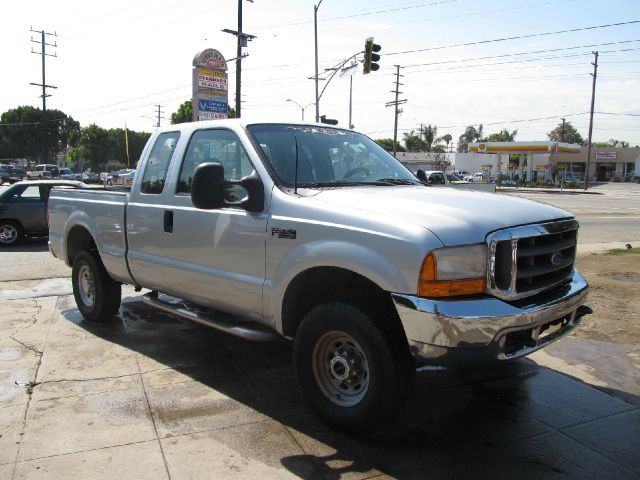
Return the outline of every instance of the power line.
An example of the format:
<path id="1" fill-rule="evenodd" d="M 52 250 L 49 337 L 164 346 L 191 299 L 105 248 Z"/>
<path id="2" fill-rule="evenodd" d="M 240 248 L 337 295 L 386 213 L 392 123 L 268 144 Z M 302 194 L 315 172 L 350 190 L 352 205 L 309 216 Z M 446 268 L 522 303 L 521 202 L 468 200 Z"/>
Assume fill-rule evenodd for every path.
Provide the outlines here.
<path id="1" fill-rule="evenodd" d="M 480 57 L 462 59 L 458 59 L 434 62 L 406 65 L 407 68 L 418 66 L 438 65 L 471 61 L 485 60 L 489 59 L 510 57 L 551 52 L 556 52 L 560 51 L 573 50 L 581 48 L 591 48 L 599 46 L 603 46 L 625 44 L 639 42 L 640 39 L 636 39 L 632 40 L 626 40 L 614 42 L 609 42 L 597 44 L 582 45 L 550 49 L 531 51 L 513 53 Z"/>
<path id="2" fill-rule="evenodd" d="M 480 67 L 484 66 L 503 65 L 549 60 L 584 56 L 592 54 L 589 52 L 584 52 L 582 53 L 576 53 L 572 54 L 538 57 L 500 62 L 486 63 L 482 64 L 457 66 L 451 66 L 447 67 L 447 70 L 458 69 L 464 68 L 464 69 Z M 633 48 L 629 49 L 607 50 L 600 52 L 603 53 L 609 53 L 624 52 L 640 50 L 640 48 Z M 435 71 L 442 71 L 440 70 L 422 70 L 426 72 Z M 418 73 L 420 72 L 414 71 L 408 73 Z"/>
<path id="3" fill-rule="evenodd" d="M 596 29 L 627 25 L 640 23 L 640 20 L 631 20 L 633 21 L 622 22 L 592 26 L 560 30 L 549 32 L 545 32 L 493 39 L 440 46 L 423 48 L 397 52 L 385 53 L 385 56 L 397 55 L 404 54 L 439 50 L 466 46 L 486 44 L 506 41 L 530 38 L 560 34 L 571 33 L 582 31 L 587 31 Z"/>

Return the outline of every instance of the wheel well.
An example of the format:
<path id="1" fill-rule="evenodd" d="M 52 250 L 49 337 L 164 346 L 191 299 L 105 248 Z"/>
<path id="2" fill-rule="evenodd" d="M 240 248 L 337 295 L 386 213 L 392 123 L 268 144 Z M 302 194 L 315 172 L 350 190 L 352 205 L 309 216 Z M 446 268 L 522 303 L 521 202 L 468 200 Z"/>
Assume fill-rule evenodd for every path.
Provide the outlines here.
<path id="1" fill-rule="evenodd" d="M 22 223 L 19 220 L 11 218 L 0 218 L 0 223 L 12 223 L 17 224 L 21 227 L 22 227 Z"/>
<path id="2" fill-rule="evenodd" d="M 83 250 L 96 251 L 97 247 L 95 242 L 90 233 L 83 227 L 77 226 L 72 228 L 67 237 L 66 248 L 67 246 L 67 256 L 69 264 L 73 264 L 73 260 L 78 253 Z"/>
<path id="3" fill-rule="evenodd" d="M 326 301 L 344 301 L 353 304 L 378 321 L 392 321 L 389 323 L 401 326 L 390 295 L 366 277 L 345 269 L 334 267 L 317 267 L 302 272 L 295 277 L 288 287 L 283 298 L 282 319 L 283 334 L 288 337 L 293 337 L 304 316 L 315 306 Z"/>

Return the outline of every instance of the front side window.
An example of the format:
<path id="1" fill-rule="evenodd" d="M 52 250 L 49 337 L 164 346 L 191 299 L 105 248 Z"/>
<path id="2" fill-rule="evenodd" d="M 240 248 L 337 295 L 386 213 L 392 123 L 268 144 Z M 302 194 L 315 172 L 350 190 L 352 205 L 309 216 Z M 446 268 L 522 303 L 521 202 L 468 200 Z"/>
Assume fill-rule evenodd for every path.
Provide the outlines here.
<path id="1" fill-rule="evenodd" d="M 23 190 L 16 192 L 13 196 L 12 201 L 23 201 L 32 202 L 41 200 L 41 193 L 40 186 L 36 185 L 29 185 Z"/>
<path id="2" fill-rule="evenodd" d="M 301 187 L 318 188 L 335 186 L 374 185 L 419 185 L 418 181 L 408 169 L 366 136 L 355 132 L 334 128 L 276 124 L 258 124 L 248 126 L 247 129 L 261 149 L 261 153 L 275 174 L 275 180 L 282 186 L 290 188 L 296 184 Z"/>
<path id="3" fill-rule="evenodd" d="M 199 164 L 207 162 L 216 162 L 222 164 L 226 180 L 238 180 L 252 173 L 253 167 L 243 146 L 234 132 L 224 129 L 197 130 L 191 138 L 182 165 L 177 189 L 177 193 L 190 194 L 193 175 L 195 169 Z M 237 201 L 245 196 L 244 188 L 237 186 L 230 186 L 227 190 L 226 201 Z"/>
<path id="4" fill-rule="evenodd" d="M 141 184 L 141 193 L 146 194 L 160 194 L 163 190 L 169 165 L 178 140 L 180 135 L 179 132 L 167 132 L 159 135 L 154 144 L 146 164 Z"/>

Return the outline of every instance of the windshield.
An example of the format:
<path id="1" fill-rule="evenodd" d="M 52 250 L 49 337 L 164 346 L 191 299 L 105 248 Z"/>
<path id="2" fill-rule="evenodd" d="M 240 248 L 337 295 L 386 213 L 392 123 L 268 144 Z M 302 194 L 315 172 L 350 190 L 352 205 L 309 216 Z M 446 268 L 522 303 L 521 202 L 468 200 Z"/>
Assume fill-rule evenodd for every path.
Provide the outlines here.
<path id="1" fill-rule="evenodd" d="M 363 185 L 416 185 L 420 184 L 410 171 L 388 153 L 367 137 L 355 132 L 325 127 L 298 125 L 266 124 L 248 125 L 247 130 L 261 148 L 263 157 L 270 166 L 279 184 L 286 187 L 293 187 L 296 174 L 296 150 L 297 152 L 297 186 L 312 188 Z"/>

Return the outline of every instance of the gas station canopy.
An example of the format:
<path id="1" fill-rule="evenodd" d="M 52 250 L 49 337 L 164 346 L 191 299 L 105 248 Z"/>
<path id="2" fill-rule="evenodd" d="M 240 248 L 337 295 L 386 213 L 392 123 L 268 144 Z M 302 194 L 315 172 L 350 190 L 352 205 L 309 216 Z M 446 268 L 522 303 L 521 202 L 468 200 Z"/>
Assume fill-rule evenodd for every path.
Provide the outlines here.
<path id="1" fill-rule="evenodd" d="M 469 143 L 468 152 L 485 153 L 516 154 L 561 152 L 572 153 L 578 153 L 582 150 L 582 145 L 551 141 L 533 141 L 531 142 L 524 141 L 520 142 L 479 142 Z"/>

